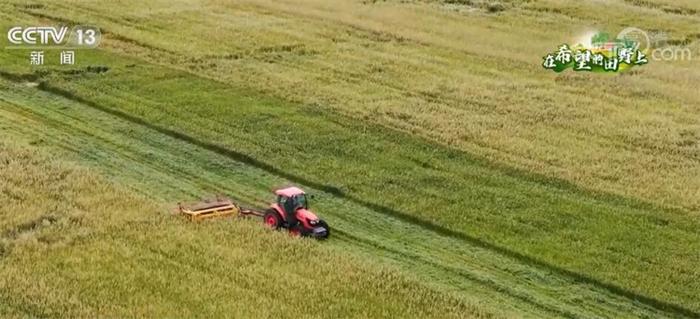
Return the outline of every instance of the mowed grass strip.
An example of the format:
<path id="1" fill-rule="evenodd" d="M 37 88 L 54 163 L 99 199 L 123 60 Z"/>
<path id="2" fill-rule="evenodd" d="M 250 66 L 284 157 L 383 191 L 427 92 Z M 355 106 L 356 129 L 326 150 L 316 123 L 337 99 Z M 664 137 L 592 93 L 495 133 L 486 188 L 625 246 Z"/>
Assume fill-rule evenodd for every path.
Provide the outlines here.
<path id="1" fill-rule="evenodd" d="M 405 214 L 407 219 L 430 225 L 477 240 L 493 244 L 514 255 L 537 260 L 558 269 L 563 269 L 649 297 L 697 309 L 696 286 L 687 284 L 697 282 L 698 246 L 697 222 L 686 216 L 620 197 L 582 191 L 565 183 L 485 163 L 466 154 L 402 134 L 327 112 L 317 107 L 293 104 L 244 92 L 226 85 L 185 73 L 100 53 L 84 57 L 95 64 L 108 64 L 112 69 L 106 73 L 55 73 L 45 78 L 44 90 L 94 104 L 103 109 L 117 111 L 148 125 L 166 128 L 189 140 L 226 149 L 237 159 L 298 183 L 311 183 L 334 194 L 385 212 L 394 217 Z"/>
<path id="2" fill-rule="evenodd" d="M 0 147 L 1 252 L 0 257 L 0 314 L 4 317 L 186 317 L 325 318 L 332 317 L 355 318 L 427 318 L 489 318 L 493 316 L 448 294 L 435 291 L 393 269 L 348 256 L 312 241 L 290 239 L 286 234 L 270 232 L 253 221 L 224 221 L 193 224 L 165 213 L 164 206 L 112 184 L 93 172 L 50 157 L 24 145 L 2 140 Z"/>

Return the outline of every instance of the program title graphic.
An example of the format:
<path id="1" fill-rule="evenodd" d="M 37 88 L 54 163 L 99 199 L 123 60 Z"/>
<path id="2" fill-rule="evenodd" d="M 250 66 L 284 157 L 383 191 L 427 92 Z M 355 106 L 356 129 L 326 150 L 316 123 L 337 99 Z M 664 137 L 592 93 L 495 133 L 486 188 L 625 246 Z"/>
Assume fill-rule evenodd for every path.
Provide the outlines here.
<path id="1" fill-rule="evenodd" d="M 644 31 L 634 28 L 627 28 L 613 38 L 610 34 L 603 32 L 597 32 L 587 35 L 575 45 L 561 44 L 556 51 L 543 57 L 542 67 L 555 72 L 561 72 L 570 68 L 574 71 L 599 72 L 617 72 L 629 70 L 633 67 L 649 63 L 647 56 L 649 49 L 649 38 Z"/>

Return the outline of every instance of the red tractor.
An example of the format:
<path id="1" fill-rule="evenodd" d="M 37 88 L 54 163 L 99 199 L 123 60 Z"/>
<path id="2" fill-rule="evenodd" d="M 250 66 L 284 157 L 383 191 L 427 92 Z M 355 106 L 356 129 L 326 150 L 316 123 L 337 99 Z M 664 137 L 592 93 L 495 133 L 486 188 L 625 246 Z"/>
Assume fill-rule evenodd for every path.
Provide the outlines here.
<path id="1" fill-rule="evenodd" d="M 278 229 L 283 228 L 288 229 L 290 233 L 298 235 L 324 239 L 328 238 L 330 234 L 330 229 L 326 222 L 309 210 L 308 200 L 306 194 L 302 189 L 295 187 L 282 188 L 275 191 L 277 198 L 275 203 L 271 204 L 269 209 L 266 210 L 263 216 L 263 220 L 265 224 L 274 229 Z"/>

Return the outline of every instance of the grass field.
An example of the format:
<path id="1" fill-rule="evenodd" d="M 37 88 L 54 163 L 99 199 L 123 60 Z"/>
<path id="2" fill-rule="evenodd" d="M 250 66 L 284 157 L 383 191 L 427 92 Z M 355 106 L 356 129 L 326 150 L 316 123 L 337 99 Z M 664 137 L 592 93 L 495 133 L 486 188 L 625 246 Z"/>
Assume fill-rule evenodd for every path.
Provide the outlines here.
<path id="1" fill-rule="evenodd" d="M 0 131 L 6 139 L 19 141 L 96 171 L 133 193 L 163 205 L 222 191 L 250 205 L 264 205 L 273 186 L 295 183 L 318 195 L 313 208 L 331 222 L 337 236 L 327 243 L 291 243 L 248 224 L 207 224 L 193 229 L 165 214 L 168 209 L 153 207 L 142 217 L 136 207 L 123 217 L 94 218 L 89 226 L 72 228 L 69 234 L 99 232 L 85 258 L 96 258 L 102 246 L 111 253 L 84 275 L 94 284 L 102 271 L 110 272 L 124 242 L 149 250 L 144 260 L 130 261 L 126 268 L 164 269 L 163 280 L 177 273 L 180 261 L 197 259 L 197 249 L 230 234 L 230 244 L 248 240 L 258 247 L 270 240 L 326 254 L 312 266 L 318 268 L 347 252 L 349 270 L 368 262 L 380 264 L 358 279 L 373 285 L 367 294 L 351 295 L 364 289 L 346 286 L 340 298 L 357 301 L 335 309 L 337 316 L 356 312 L 363 301 L 374 305 L 365 316 L 411 314 L 416 306 L 433 305 L 415 316 L 443 317 L 493 314 L 522 317 L 700 317 L 700 240 L 698 212 L 700 201 L 700 98 L 694 84 L 699 77 L 697 61 L 652 63 L 633 75 L 595 77 L 548 74 L 540 70 L 540 57 L 587 25 L 616 29 L 631 24 L 644 28 L 662 28 L 674 39 L 696 39 L 697 3 L 608 1 L 613 10 L 592 14 L 595 4 L 558 1 L 500 2 L 496 11 L 494 2 L 475 2 L 471 5 L 437 2 L 306 2 L 257 0 L 234 2 L 120 3 L 118 7 L 89 1 L 34 6 L 3 4 L 2 14 L 14 22 L 55 21 L 98 24 L 107 31 L 100 51 L 79 53 L 82 65 L 108 66 L 105 73 L 49 66 L 34 70 L 26 66 L 24 51 L 1 52 Z M 13 314 L 87 314 L 102 308 L 78 302 L 70 289 L 40 305 L 12 298 Z M 132 300 L 124 293 L 103 310 L 108 314 L 170 315 L 168 303 L 180 298 L 174 295 L 161 298 L 145 293 Z M 33 291 L 38 297 L 53 290 L 47 279 L 68 280 L 72 269 L 54 270 L 80 248 L 69 241 L 42 267 L 9 271 L 38 271 L 48 281 Z M 200 274 L 212 282 L 238 258 L 231 245 L 218 244 L 205 249 L 205 254 L 227 254 Z M 258 312 L 263 302 L 239 308 L 229 300 L 204 306 L 203 317 L 231 309 L 241 315 L 278 315 Z M 227 277 L 215 287 L 169 286 L 176 291 L 216 290 L 240 298 L 242 291 L 225 291 L 222 282 L 236 286 L 235 277 Z M 15 266 L 39 257 L 34 247 L 18 254 L 8 248 L 4 262 Z M 5 276 L 1 292 L 5 299 L 18 291 L 15 276 Z M 394 290 L 396 285 L 405 287 L 384 307 L 373 297 Z M 153 309 L 126 309 L 140 300 L 155 300 Z M 328 268 L 322 268 L 327 283 L 346 282 Z M 39 185 L 11 185 L 2 195 L 11 199 L 14 188 L 41 189 Z M 373 283 L 389 271 L 397 284 Z M 196 234 L 214 233 L 202 243 L 189 243 Z M 329 291 L 308 292 L 321 299 L 339 287 L 329 284 Z M 136 280 L 114 288 L 116 292 L 137 288 Z M 175 256 L 179 241 L 188 243 L 192 249 Z M 165 243 L 173 249 L 162 255 L 151 249 Z M 150 289 L 163 289 L 163 282 L 156 280 L 143 285 Z M 38 218 L 28 213 L 8 228 Z M 442 301 L 421 304 L 417 293 Z M 185 316 L 198 312 L 197 304 L 187 304 Z M 97 294 L 88 299 L 95 303 L 108 296 Z M 90 206 L 79 209 L 88 217 L 94 208 Z M 154 241 L 142 235 L 154 231 Z M 275 250 L 260 260 L 275 258 Z M 688 43 L 697 53 L 697 40 Z M 284 303 L 296 312 L 297 303 Z"/>
<path id="2" fill-rule="evenodd" d="M 0 147 L 0 174 L 3 192 L 0 198 L 6 211 L 23 213 L 2 221 L 0 288 L 0 314 L 4 317 L 203 317 L 297 318 L 296 314 L 309 314 L 303 317 L 446 317 L 491 317 L 487 313 L 455 297 L 430 289 L 392 269 L 345 256 L 338 251 L 303 240 L 291 240 L 282 233 L 272 234 L 251 221 L 192 224 L 161 213 L 164 208 L 143 197 L 116 187 L 92 172 L 47 157 L 25 146 L 1 142 Z"/>

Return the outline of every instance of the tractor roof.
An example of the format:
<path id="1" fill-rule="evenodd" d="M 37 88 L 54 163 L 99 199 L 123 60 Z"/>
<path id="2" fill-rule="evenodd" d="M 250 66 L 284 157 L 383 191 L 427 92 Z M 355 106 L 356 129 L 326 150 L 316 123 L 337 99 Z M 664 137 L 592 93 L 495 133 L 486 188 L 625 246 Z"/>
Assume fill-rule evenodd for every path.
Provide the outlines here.
<path id="1" fill-rule="evenodd" d="M 295 187 L 287 187 L 289 188 L 279 189 L 275 191 L 276 195 L 278 195 L 288 197 L 292 197 L 301 194 L 305 194 L 305 193 L 302 189 Z"/>

